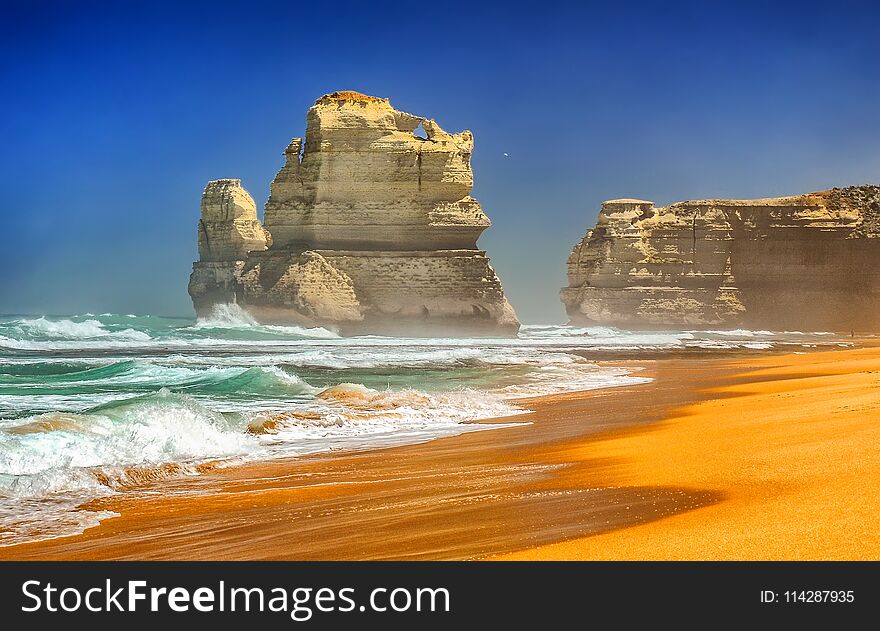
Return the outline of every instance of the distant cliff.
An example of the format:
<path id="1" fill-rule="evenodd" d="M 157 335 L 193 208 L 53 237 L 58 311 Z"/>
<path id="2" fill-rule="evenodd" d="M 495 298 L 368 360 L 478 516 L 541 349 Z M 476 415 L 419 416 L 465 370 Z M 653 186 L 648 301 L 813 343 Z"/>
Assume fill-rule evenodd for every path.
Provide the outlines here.
<path id="1" fill-rule="evenodd" d="M 435 121 L 393 109 L 388 100 L 352 92 L 336 92 L 320 98 L 308 112 L 305 141 L 295 137 L 284 152 L 286 162 L 273 181 L 265 212 L 265 228 L 257 220 L 255 203 L 236 179 L 209 181 L 203 195 L 199 234 L 200 260 L 194 264 L 189 289 L 197 313 L 204 316 L 217 303 L 237 302 L 261 322 L 332 326 L 348 333 L 395 332 L 417 334 L 459 333 L 514 334 L 520 326 L 486 254 L 475 246 L 481 232 L 492 224 L 471 195 L 473 136 L 468 130 L 454 135 L 443 131 Z"/>
<path id="2" fill-rule="evenodd" d="M 604 202 L 596 226 L 575 246 L 568 260 L 568 285 L 560 294 L 572 323 L 598 323 L 632 327 L 671 328 L 744 327 L 789 330 L 879 331 L 880 323 L 880 186 L 867 185 L 783 198 L 748 200 L 707 200 L 680 202 L 659 209 L 650 201 L 623 199 Z"/>

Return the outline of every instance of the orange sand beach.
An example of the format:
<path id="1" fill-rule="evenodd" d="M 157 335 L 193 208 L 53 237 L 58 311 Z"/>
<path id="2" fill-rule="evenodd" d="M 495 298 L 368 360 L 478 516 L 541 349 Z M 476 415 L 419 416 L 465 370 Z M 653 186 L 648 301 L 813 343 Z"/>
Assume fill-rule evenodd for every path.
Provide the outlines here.
<path id="1" fill-rule="evenodd" d="M 880 352 L 880 348 L 867 347 L 787 355 L 770 354 L 719 358 L 676 358 L 623 364 L 642 367 L 653 383 L 534 399 L 525 404 L 533 413 L 512 419 L 527 424 L 447 438 L 417 445 L 206 470 L 198 477 L 149 480 L 124 494 L 94 502 L 89 508 L 120 513 L 79 535 L 0 549 L 2 559 L 880 559 Z"/>

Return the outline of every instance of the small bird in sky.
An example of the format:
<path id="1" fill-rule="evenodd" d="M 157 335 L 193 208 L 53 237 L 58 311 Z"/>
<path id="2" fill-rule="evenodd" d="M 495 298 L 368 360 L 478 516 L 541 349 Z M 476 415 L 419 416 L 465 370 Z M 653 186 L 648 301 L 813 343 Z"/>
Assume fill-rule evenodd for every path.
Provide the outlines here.
<path id="1" fill-rule="evenodd" d="M 503 152 L 504 157 L 509 157 L 509 154 L 505 152 L 504 154 Z"/>

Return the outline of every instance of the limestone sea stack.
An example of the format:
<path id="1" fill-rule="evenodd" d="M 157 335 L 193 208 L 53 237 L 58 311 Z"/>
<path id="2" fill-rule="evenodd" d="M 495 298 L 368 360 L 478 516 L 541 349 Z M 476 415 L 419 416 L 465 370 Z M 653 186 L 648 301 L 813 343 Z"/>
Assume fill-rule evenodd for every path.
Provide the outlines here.
<path id="1" fill-rule="evenodd" d="M 574 248 L 568 260 L 568 285 L 560 294 L 572 323 L 614 325 L 632 328 L 742 328 L 782 330 L 880 331 L 880 186 L 865 185 L 781 198 L 749 200 L 716 200 L 685 201 L 658 208 L 651 202 L 629 198 L 604 202 L 596 225 Z"/>
<path id="2" fill-rule="evenodd" d="M 200 260 L 195 263 L 188 288 L 198 315 L 207 315 L 217 303 L 237 303 L 261 323 L 333 327 L 344 333 L 387 333 L 425 335 L 456 334 L 515 335 L 520 325 L 485 252 L 477 249 L 477 239 L 491 222 L 471 195 L 473 136 L 469 131 L 447 134 L 435 121 L 394 109 L 387 99 L 346 91 L 322 96 L 308 112 L 305 141 L 295 137 L 284 150 L 285 164 L 273 180 L 262 226 L 257 220 L 254 202 L 238 180 L 212 180 L 204 190 L 199 231 Z"/>

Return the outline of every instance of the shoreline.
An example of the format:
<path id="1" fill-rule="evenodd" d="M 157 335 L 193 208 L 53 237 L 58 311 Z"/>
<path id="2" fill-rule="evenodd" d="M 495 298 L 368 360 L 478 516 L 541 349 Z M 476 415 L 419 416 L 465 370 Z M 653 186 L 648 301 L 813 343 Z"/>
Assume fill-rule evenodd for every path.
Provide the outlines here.
<path id="1" fill-rule="evenodd" d="M 548 559 L 605 558 L 876 558 L 880 552 L 877 532 L 859 549 L 847 544 L 839 530 L 825 528 L 825 546 L 795 547 L 776 529 L 770 542 L 754 526 L 766 515 L 787 516 L 777 510 L 812 497 L 795 478 L 815 473 L 798 455 L 809 432 L 813 461 L 825 462 L 826 486 L 843 479 L 847 492 L 839 501 L 863 505 L 859 515 L 878 508 L 876 483 L 880 478 L 880 458 L 869 454 L 880 427 L 852 412 L 831 431 L 789 423 L 762 425 L 756 438 L 741 414 L 760 402 L 759 409 L 789 417 L 804 404 L 810 413 L 845 404 L 859 388 L 880 381 L 880 349 L 868 347 L 806 353 L 617 362 L 616 366 L 639 366 L 653 382 L 519 400 L 533 412 L 512 417 L 526 425 L 466 433 L 418 444 L 355 452 L 340 452 L 212 470 L 197 477 L 164 480 L 90 503 L 87 508 L 121 513 L 78 535 L 0 548 L 0 559 L 462 559 L 485 558 Z M 759 447 L 784 437 L 774 462 L 789 462 L 783 471 L 793 479 L 748 480 L 750 493 L 743 497 L 740 482 L 721 470 L 713 477 L 704 468 L 748 464 L 749 452 L 766 459 Z M 793 525 L 789 519 L 790 540 L 822 516 L 823 504 L 814 497 L 814 504 L 803 503 Z M 880 411 L 880 387 L 864 389 L 860 405 Z M 727 527 L 741 529 L 761 546 L 746 547 Z M 862 467 L 854 478 L 850 464 L 856 454 Z"/>

